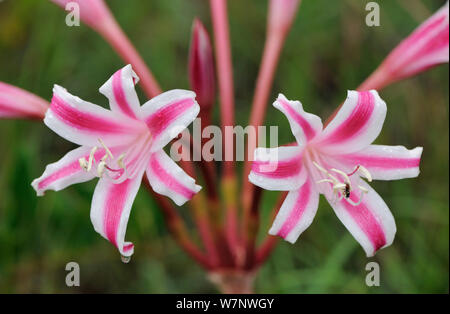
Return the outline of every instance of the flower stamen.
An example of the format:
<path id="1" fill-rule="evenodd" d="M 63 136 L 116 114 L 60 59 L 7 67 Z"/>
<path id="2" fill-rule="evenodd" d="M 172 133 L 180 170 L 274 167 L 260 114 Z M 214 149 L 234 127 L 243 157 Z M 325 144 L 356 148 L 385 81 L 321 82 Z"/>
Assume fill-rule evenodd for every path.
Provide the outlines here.
<path id="1" fill-rule="evenodd" d="M 113 161 L 114 157 L 111 151 L 100 138 L 98 140 L 101 145 L 105 151 L 105 153 L 96 167 L 98 177 L 102 177 L 106 170 L 111 171 L 109 172 L 119 173 L 118 178 L 125 172 L 128 178 L 128 175 L 124 161 L 126 154 L 125 152 L 121 154 L 118 158 L 116 162 L 119 168 L 117 169 L 111 167 L 106 164 L 109 157 Z M 79 159 L 80 167 L 87 172 L 91 170 L 93 165 L 96 161 L 95 160 L 94 155 L 98 148 L 99 147 L 95 146 L 91 150 L 88 161 L 83 157 Z"/>
<path id="2" fill-rule="evenodd" d="M 112 153 L 100 138 L 98 140 L 102 146 L 105 150 L 108 156 L 112 159 L 114 158 Z"/>
<path id="3" fill-rule="evenodd" d="M 88 161 L 83 157 L 79 159 L 80 167 L 84 169 L 84 170 L 88 172 L 91 170 L 94 158 L 94 155 L 97 149 L 96 145 L 95 147 L 92 148 L 90 152 L 89 159 Z"/>
<path id="4" fill-rule="evenodd" d="M 357 202 L 353 201 L 350 197 L 351 195 L 352 187 L 351 182 L 349 177 L 353 175 L 358 172 L 370 182 L 372 181 L 372 177 L 369 171 L 364 167 L 358 164 L 353 171 L 348 174 L 341 170 L 334 168 L 329 170 L 341 175 L 344 181 L 342 182 L 334 176 L 327 170 L 314 161 L 313 162 L 314 166 L 320 171 L 327 175 L 328 178 L 323 179 L 316 181 L 317 184 L 324 183 L 328 183 L 332 184 L 333 196 L 332 202 L 340 201 L 344 199 L 350 204 L 354 206 L 360 205 L 363 199 L 364 194 L 366 194 L 370 191 L 362 185 L 358 185 L 358 189 L 361 191 L 359 199 Z"/>

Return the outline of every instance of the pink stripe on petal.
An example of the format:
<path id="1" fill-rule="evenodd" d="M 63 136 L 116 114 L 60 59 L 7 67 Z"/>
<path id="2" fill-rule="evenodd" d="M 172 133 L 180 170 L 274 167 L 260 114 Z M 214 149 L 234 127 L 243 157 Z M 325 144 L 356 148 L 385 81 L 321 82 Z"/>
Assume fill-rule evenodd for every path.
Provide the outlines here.
<path id="1" fill-rule="evenodd" d="M 311 191 L 311 184 L 309 180 L 306 180 L 305 184 L 301 188 L 300 192 L 293 208 L 288 217 L 277 234 L 278 235 L 284 238 L 286 238 L 302 217 L 303 214 L 307 206 L 310 199 Z"/>
<path id="2" fill-rule="evenodd" d="M 127 101 L 125 92 L 123 88 L 122 77 L 122 69 L 119 69 L 113 76 L 112 81 L 113 91 L 114 97 L 118 105 L 122 112 L 129 116 L 133 118 L 137 118 L 134 112 Z"/>
<path id="3" fill-rule="evenodd" d="M 53 183 L 58 180 L 69 176 L 78 172 L 82 170 L 80 166 L 80 164 L 78 160 L 76 160 L 57 171 L 53 173 L 38 183 L 38 189 L 44 189 Z M 102 149 L 97 151 L 94 155 L 94 160 L 99 160 L 104 154 L 104 150 Z M 84 156 L 80 156 L 80 159 L 84 157 L 87 161 L 89 157 L 89 153 Z"/>
<path id="4" fill-rule="evenodd" d="M 131 243 L 126 245 L 123 247 L 124 252 L 128 252 L 134 248 L 134 244 Z"/>
<path id="5" fill-rule="evenodd" d="M 109 190 L 107 195 L 105 199 L 104 224 L 104 231 L 105 235 L 109 241 L 117 247 L 117 235 L 123 209 L 127 200 L 128 195 L 128 191 L 132 181 L 131 180 L 127 180 L 119 184 L 113 184 Z"/>
<path id="6" fill-rule="evenodd" d="M 291 107 L 290 103 L 285 100 L 281 98 L 276 99 L 280 102 L 283 107 L 287 112 L 294 120 L 294 121 L 298 123 L 301 128 L 302 128 L 307 140 L 309 140 L 315 137 L 316 133 L 316 132 L 311 126 L 309 122 Z"/>
<path id="7" fill-rule="evenodd" d="M 152 171 L 159 179 L 162 183 L 176 193 L 186 198 L 186 199 L 190 199 L 197 193 L 189 189 L 182 184 L 174 177 L 169 174 L 164 168 L 156 156 L 150 159 L 150 167 Z"/>
<path id="8" fill-rule="evenodd" d="M 52 183 L 60 179 L 71 175 L 81 170 L 81 168 L 79 163 L 78 161 L 72 163 L 47 177 L 38 183 L 38 189 L 44 189 Z"/>
<path id="9" fill-rule="evenodd" d="M 371 117 L 375 107 L 375 103 L 373 94 L 369 91 L 364 91 L 362 92 L 358 92 L 358 102 L 353 111 L 341 125 L 335 129 L 332 133 L 327 136 L 324 143 L 329 144 L 336 143 L 351 139 L 353 137 L 364 130 L 364 128 L 368 123 Z"/>
<path id="10" fill-rule="evenodd" d="M 367 237 L 371 243 L 374 249 L 374 252 L 378 251 L 381 248 L 386 244 L 386 240 L 385 233 L 380 223 L 374 216 L 364 203 L 364 201 L 358 206 L 354 206 L 350 204 L 345 200 L 342 200 L 341 203 L 352 218 Z M 354 194 L 350 196 L 351 201 L 357 202 L 359 197 Z"/>
<path id="11" fill-rule="evenodd" d="M 178 118 L 195 105 L 195 101 L 191 98 L 180 100 L 172 103 L 158 110 L 145 120 L 146 123 L 152 135 L 156 137 L 164 131 L 172 123 Z"/>
<path id="12" fill-rule="evenodd" d="M 253 161 L 252 166 L 252 171 L 261 176 L 273 178 L 282 178 L 294 176 L 298 175 L 302 168 L 301 158 L 292 158 L 294 159 L 283 161 L 277 161 L 269 162 L 257 161 Z M 269 167 L 270 171 L 267 171 Z"/>
<path id="13" fill-rule="evenodd" d="M 127 130 L 124 126 L 94 115 L 89 113 L 80 111 L 74 108 L 55 95 L 54 95 L 52 99 L 50 110 L 52 111 L 57 118 L 66 123 L 77 129 L 85 131 L 110 132 L 111 133 L 122 133 Z"/>
<path id="14" fill-rule="evenodd" d="M 360 164 L 366 167 L 374 167 L 384 169 L 399 169 L 419 167 L 420 163 L 420 158 L 391 158 L 387 157 L 367 156 L 363 156 L 355 154 L 351 154 L 349 155 L 345 155 L 345 159 L 348 160 L 353 161 L 355 165 Z"/>

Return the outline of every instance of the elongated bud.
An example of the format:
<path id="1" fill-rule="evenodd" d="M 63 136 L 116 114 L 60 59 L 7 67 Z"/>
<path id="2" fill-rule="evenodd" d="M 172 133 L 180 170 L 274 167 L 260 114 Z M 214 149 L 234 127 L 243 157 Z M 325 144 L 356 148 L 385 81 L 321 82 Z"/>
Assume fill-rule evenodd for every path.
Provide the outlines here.
<path id="1" fill-rule="evenodd" d="M 211 107 L 215 100 L 215 76 L 214 63 L 210 38 L 203 24 L 196 18 L 193 23 L 189 57 L 189 77 L 191 88 L 197 94 L 196 98 L 202 110 L 207 110 Z"/>
<path id="2" fill-rule="evenodd" d="M 300 0 L 270 0 L 269 8 L 268 23 L 268 33 L 276 32 L 275 33 L 287 34 L 295 18 L 298 7 L 300 3 Z"/>
<path id="3" fill-rule="evenodd" d="M 48 102 L 38 96 L 17 87 L 1 82 L 0 83 L 0 118 L 14 118 L 37 119 L 43 119 L 48 106 Z"/>
<path id="4" fill-rule="evenodd" d="M 449 1 L 433 15 L 419 26 L 416 30 L 399 44 L 388 56 L 373 74 L 360 86 L 359 90 L 379 89 L 391 83 L 411 76 L 426 70 L 436 65 L 449 62 Z"/>

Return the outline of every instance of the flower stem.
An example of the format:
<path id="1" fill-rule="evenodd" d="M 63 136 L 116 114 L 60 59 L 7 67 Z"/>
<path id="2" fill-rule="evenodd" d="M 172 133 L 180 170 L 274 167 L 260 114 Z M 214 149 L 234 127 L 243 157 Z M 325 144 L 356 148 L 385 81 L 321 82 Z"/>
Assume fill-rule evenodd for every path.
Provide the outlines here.
<path id="1" fill-rule="evenodd" d="M 153 195 L 159 206 L 162 210 L 169 230 L 176 241 L 185 252 L 198 263 L 206 269 L 211 269 L 212 267 L 211 263 L 208 260 L 203 252 L 201 252 L 191 239 L 186 229 L 186 227 L 183 221 L 172 205 L 165 197 L 154 192 L 149 183 L 147 178 L 145 178 L 144 181 L 146 187 L 149 192 Z"/>
<path id="2" fill-rule="evenodd" d="M 234 126 L 234 99 L 233 76 L 229 35 L 226 0 L 210 0 L 211 12 L 213 24 L 215 50 L 219 87 L 220 109 L 222 129 L 222 132 L 226 138 L 233 138 L 228 136 L 231 130 L 231 137 L 233 134 L 231 128 L 225 128 L 228 126 Z M 224 161 L 223 165 L 224 169 L 224 176 L 232 176 L 234 173 L 234 165 L 233 161 Z M 234 141 L 228 141 L 225 145 L 225 151 L 233 151 Z"/>
<path id="3" fill-rule="evenodd" d="M 218 78 L 222 132 L 225 139 L 232 139 L 224 141 L 224 148 L 225 156 L 230 152 L 234 151 L 233 129 L 234 123 L 234 99 L 233 76 L 227 12 L 226 0 L 210 0 L 211 13 L 213 25 L 215 50 Z M 237 187 L 237 182 L 234 165 L 234 158 L 228 161 L 226 157 L 223 163 L 223 175 L 221 183 L 222 192 L 225 202 L 225 235 L 231 247 L 234 248 L 235 258 L 239 258 L 239 254 L 237 210 L 238 210 L 236 197 Z"/>
<path id="4" fill-rule="evenodd" d="M 153 98 L 162 92 L 162 91 L 153 75 L 137 51 L 123 31 L 114 19 L 106 19 L 104 29 L 108 29 L 108 31 L 100 31 L 104 37 L 120 56 L 124 61 L 132 65 L 133 68 L 136 72 L 140 79 L 140 81 L 144 91 L 148 97 Z"/>
<path id="5" fill-rule="evenodd" d="M 265 262 L 265 260 L 269 257 L 273 250 L 276 246 L 278 242 L 279 238 L 271 235 L 266 235 L 265 239 L 256 251 L 255 254 L 255 260 L 253 264 L 254 269 L 258 267 Z M 281 207 L 288 193 L 289 192 L 282 192 L 278 200 L 276 205 L 273 209 L 271 215 L 271 220 L 273 221 L 277 213 Z"/>
<path id="6" fill-rule="evenodd" d="M 246 152 L 253 152 L 256 147 L 258 136 L 256 128 L 264 123 L 265 114 L 274 76 L 285 39 L 288 31 L 278 32 L 268 32 L 265 44 L 260 70 L 258 75 L 249 123 L 249 125 L 255 127 L 255 138 L 250 132 L 248 139 L 248 148 Z M 248 268 L 254 261 L 254 253 L 250 252 L 254 247 L 254 243 L 258 227 L 258 208 L 254 208 L 259 205 L 262 191 L 255 191 L 256 187 L 248 181 L 248 177 L 251 167 L 251 163 L 250 156 L 247 155 L 244 166 L 242 181 L 242 189 L 241 198 L 243 210 L 244 222 L 242 226 L 246 235 L 246 241 L 251 241 L 245 244 L 247 254 L 251 255 L 247 257 L 252 259 L 246 262 Z"/>
<path id="7" fill-rule="evenodd" d="M 191 200 L 189 203 L 189 207 L 190 207 L 193 214 L 193 219 L 195 222 L 199 232 L 200 237 L 205 248 L 210 262 L 213 267 L 218 265 L 219 259 L 215 245 L 210 222 L 210 218 L 207 210 L 206 200 L 203 193 L 197 193 Z M 188 175 L 195 178 L 195 170 L 192 163 L 187 161 L 190 156 L 185 156 L 189 154 L 185 154 L 180 162 L 181 167 L 185 170 Z"/>
<path id="8" fill-rule="evenodd" d="M 210 273 L 208 277 L 219 289 L 222 293 L 229 294 L 249 294 L 253 293 L 254 274 L 249 272 L 233 271 L 226 271 L 215 271 Z"/>
<path id="9" fill-rule="evenodd" d="M 245 262 L 244 269 L 252 269 L 255 262 L 255 248 L 256 236 L 258 231 L 259 225 L 259 209 L 261 197 L 262 189 L 258 187 L 253 190 L 253 200 L 248 217 L 249 221 L 244 223 L 247 227 L 245 235 Z"/>
<path id="10" fill-rule="evenodd" d="M 260 70 L 257 80 L 256 86 L 249 123 L 249 125 L 255 127 L 254 138 L 252 133 L 249 133 L 248 142 L 249 147 L 246 152 L 252 152 L 255 150 L 258 136 L 256 128 L 264 123 L 265 114 L 275 72 L 282 48 L 285 36 L 272 32 L 268 34 L 265 45 Z M 244 213 L 250 210 L 251 197 L 253 193 L 254 185 L 249 182 L 248 177 L 251 165 L 250 156 L 247 157 L 244 163 L 244 168 L 242 184 L 243 186 L 241 198 L 242 198 L 242 205 L 244 209 Z"/>

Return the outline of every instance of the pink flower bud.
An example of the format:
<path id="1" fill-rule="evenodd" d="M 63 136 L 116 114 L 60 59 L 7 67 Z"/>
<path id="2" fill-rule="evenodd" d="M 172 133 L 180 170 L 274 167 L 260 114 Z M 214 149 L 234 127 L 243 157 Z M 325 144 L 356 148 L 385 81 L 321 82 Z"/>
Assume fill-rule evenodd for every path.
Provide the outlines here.
<path id="1" fill-rule="evenodd" d="M 191 88 L 195 91 L 197 100 L 203 110 L 209 109 L 215 100 L 215 78 L 214 63 L 211 44 L 208 33 L 202 23 L 197 19 L 195 19 L 193 24 L 189 58 L 189 76 Z"/>
<path id="2" fill-rule="evenodd" d="M 48 106 L 48 102 L 37 96 L 24 90 L 2 82 L 0 82 L 0 118 L 20 118 L 39 119 L 43 119 Z"/>
<path id="3" fill-rule="evenodd" d="M 374 73 L 360 86 L 359 90 L 379 89 L 393 82 L 409 77 L 439 64 L 449 62 L 449 5 L 448 1 L 444 6 L 422 24 L 409 36 L 400 43 L 388 56 Z"/>
<path id="4" fill-rule="evenodd" d="M 270 0 L 269 8 L 268 25 L 268 31 L 269 33 L 273 32 L 277 33 L 281 32 L 285 35 L 290 28 L 295 17 L 300 0 Z"/>

